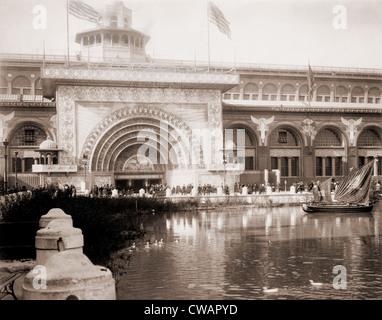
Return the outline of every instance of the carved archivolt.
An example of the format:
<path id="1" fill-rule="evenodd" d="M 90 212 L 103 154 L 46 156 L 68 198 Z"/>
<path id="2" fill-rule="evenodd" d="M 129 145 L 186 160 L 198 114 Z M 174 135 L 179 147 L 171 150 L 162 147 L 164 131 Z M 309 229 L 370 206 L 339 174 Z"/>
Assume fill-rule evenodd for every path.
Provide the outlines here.
<path id="1" fill-rule="evenodd" d="M 176 104 L 198 103 L 206 105 L 208 118 L 208 125 L 209 129 L 221 129 L 222 125 L 222 111 L 220 90 L 183 89 L 159 88 L 135 88 L 113 87 L 73 86 L 59 86 L 57 89 L 57 113 L 59 130 L 59 144 L 62 148 L 61 161 L 62 164 L 76 164 L 76 157 L 82 158 L 85 155 L 90 155 L 95 143 L 103 133 L 115 123 L 124 118 L 138 116 L 144 116 L 166 121 L 172 126 L 184 132 L 186 137 L 191 137 L 190 128 L 185 122 L 175 115 L 167 112 L 163 109 L 152 104 L 160 103 L 164 106 L 169 103 Z M 111 114 L 97 124 L 88 136 L 82 150 L 79 155 L 75 155 L 76 138 L 74 134 L 76 129 L 75 112 L 75 103 L 79 101 L 98 102 L 136 103 L 136 105 L 121 109 Z"/>

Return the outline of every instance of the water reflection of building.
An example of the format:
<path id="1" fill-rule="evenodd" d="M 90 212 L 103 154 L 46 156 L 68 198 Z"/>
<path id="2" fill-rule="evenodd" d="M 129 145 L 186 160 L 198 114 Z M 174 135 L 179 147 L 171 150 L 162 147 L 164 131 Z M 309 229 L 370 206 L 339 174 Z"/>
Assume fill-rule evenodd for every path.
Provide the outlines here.
<path id="1" fill-rule="evenodd" d="M 282 181 L 292 182 L 333 176 L 339 177 L 358 167 L 374 156 L 380 156 L 382 149 L 381 100 L 382 72 L 378 70 L 328 68 L 313 67 L 316 83 L 312 102 L 308 107 L 307 98 L 306 67 L 239 65 L 233 73 L 230 64 L 213 65 L 208 73 L 204 63 L 179 61 L 164 61 L 149 59 L 144 49 L 150 37 L 132 28 L 131 11 L 118 4 L 108 7 L 103 21 L 93 29 L 78 32 L 76 41 L 80 46 L 80 54 L 68 62 L 64 56 L 13 55 L 1 54 L 0 97 L 2 129 L 0 139 L 10 143 L 2 151 L 7 153 L 10 187 L 15 184 L 14 173 L 18 173 L 19 185 L 35 186 L 43 182 L 71 183 L 80 186 L 87 178 L 87 185 L 117 184 L 123 188 L 137 188 L 154 183 L 166 183 L 173 185 L 209 183 L 219 185 L 224 181 L 259 182 L 261 171 L 280 169 Z M 238 159 L 237 130 L 233 131 L 232 149 L 221 152 L 219 163 L 212 167 L 202 161 L 196 165 L 190 164 L 190 155 L 206 159 L 206 149 L 190 149 L 193 131 L 209 128 L 221 132 L 225 129 L 245 129 L 245 153 Z M 58 148 L 57 163 L 49 164 L 42 161 L 36 149 L 48 137 L 54 141 Z M 146 132 L 145 141 L 153 134 L 161 138 L 152 145 L 156 158 L 136 159 L 137 151 L 144 144 L 137 136 L 142 130 Z M 239 175 L 229 175 L 231 161 L 244 164 L 245 172 Z M 374 172 L 381 175 L 382 160 Z M 173 131 L 183 133 L 178 137 L 170 136 Z M 4 161 L 1 161 L 0 173 L 5 171 Z M 169 125 L 161 132 L 163 121 Z M 224 155 L 228 163 L 223 164 Z M 37 162 L 35 171 L 32 166 Z"/>

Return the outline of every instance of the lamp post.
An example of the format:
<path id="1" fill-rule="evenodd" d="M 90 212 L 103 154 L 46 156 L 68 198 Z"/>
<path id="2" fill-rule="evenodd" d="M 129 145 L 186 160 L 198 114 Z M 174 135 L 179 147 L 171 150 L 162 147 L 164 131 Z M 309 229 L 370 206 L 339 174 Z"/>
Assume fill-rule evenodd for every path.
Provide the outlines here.
<path id="1" fill-rule="evenodd" d="M 3 140 L 3 144 L 5 148 L 4 153 L 5 164 L 4 181 L 4 193 L 7 194 L 8 192 L 8 147 L 9 143 L 6 138 L 4 142 Z"/>
<path id="2" fill-rule="evenodd" d="M 85 192 L 87 188 L 87 181 L 86 172 L 87 160 L 87 156 L 85 155 L 83 155 L 84 172 L 85 186 Z"/>
<path id="3" fill-rule="evenodd" d="M 15 155 L 15 186 L 16 190 L 18 189 L 18 185 L 17 172 L 17 157 L 18 153 L 16 150 Z"/>
<path id="4" fill-rule="evenodd" d="M 225 193 L 226 177 L 226 165 L 227 161 L 225 155 L 223 155 L 223 167 L 224 171 L 223 182 L 223 190 Z"/>

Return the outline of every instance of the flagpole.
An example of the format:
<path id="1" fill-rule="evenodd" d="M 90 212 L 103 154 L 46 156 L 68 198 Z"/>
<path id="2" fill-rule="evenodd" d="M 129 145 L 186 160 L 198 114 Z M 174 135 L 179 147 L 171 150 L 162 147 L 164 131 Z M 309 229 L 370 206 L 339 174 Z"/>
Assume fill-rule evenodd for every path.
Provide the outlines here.
<path id="1" fill-rule="evenodd" d="M 207 2 L 207 20 L 208 36 L 208 72 L 210 72 L 210 30 L 209 26 L 210 14 L 210 10 L 208 0 Z"/>
<path id="2" fill-rule="evenodd" d="M 67 0 L 66 3 L 67 9 L 66 7 L 67 11 L 66 9 L 67 17 L 66 21 L 67 23 L 67 64 L 69 67 L 69 0 Z"/>

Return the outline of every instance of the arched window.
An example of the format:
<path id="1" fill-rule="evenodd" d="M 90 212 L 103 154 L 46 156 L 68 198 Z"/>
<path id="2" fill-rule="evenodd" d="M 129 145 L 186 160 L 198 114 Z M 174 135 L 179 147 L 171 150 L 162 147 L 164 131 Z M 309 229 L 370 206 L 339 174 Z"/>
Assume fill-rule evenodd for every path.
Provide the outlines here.
<path id="1" fill-rule="evenodd" d="M 271 84 L 266 84 L 263 88 L 263 94 L 262 96 L 263 100 L 273 101 L 277 100 L 277 89 L 275 85 Z"/>
<path id="2" fill-rule="evenodd" d="M 335 89 L 335 102 L 347 102 L 348 98 L 348 91 L 344 86 L 340 86 Z"/>
<path id="3" fill-rule="evenodd" d="M 258 100 L 258 92 L 259 90 L 257 85 L 253 83 L 249 83 L 245 85 L 244 90 L 243 99 L 246 100 Z"/>
<path id="4" fill-rule="evenodd" d="M 113 35 L 112 38 L 112 45 L 118 45 L 119 43 L 119 36 L 117 35 Z"/>
<path id="5" fill-rule="evenodd" d="M 118 21 L 116 16 L 111 16 L 110 19 L 110 26 L 113 27 L 117 27 L 118 25 Z"/>
<path id="6" fill-rule="evenodd" d="M 90 36 L 89 39 L 89 45 L 94 45 L 95 43 L 95 36 L 93 35 L 94 36 Z"/>
<path id="7" fill-rule="evenodd" d="M 240 99 L 240 90 L 238 86 L 237 86 L 233 88 L 226 93 L 224 93 L 223 99 L 231 99 L 236 100 Z"/>
<path id="8" fill-rule="evenodd" d="M 39 146 L 45 139 L 46 141 L 47 134 L 40 128 L 36 126 L 32 125 L 27 125 L 19 128 L 14 134 L 10 142 L 10 146 Z"/>
<path id="9" fill-rule="evenodd" d="M 321 102 L 330 102 L 330 91 L 329 87 L 325 86 L 320 86 L 317 90 L 317 92 L 316 101 Z"/>
<path id="10" fill-rule="evenodd" d="M 122 35 L 121 40 L 121 44 L 124 45 L 128 45 L 129 43 L 129 39 L 127 35 Z"/>
<path id="11" fill-rule="evenodd" d="M 42 87 L 42 83 L 41 78 L 37 78 L 39 79 L 36 79 L 35 84 L 35 95 L 41 95 L 43 94 Z"/>
<path id="12" fill-rule="evenodd" d="M 365 96 L 363 88 L 362 88 L 358 86 L 354 88 L 351 93 L 351 102 L 354 103 L 363 103 L 364 101 L 364 96 Z"/>
<path id="13" fill-rule="evenodd" d="M 96 44 L 100 44 L 102 42 L 102 38 L 100 34 L 97 34 L 96 37 Z"/>
<path id="14" fill-rule="evenodd" d="M 286 129 L 280 129 L 272 132 L 270 136 L 270 146 L 286 147 L 289 146 L 299 146 L 299 139 L 293 131 Z"/>
<path id="15" fill-rule="evenodd" d="M 368 95 L 368 103 L 372 103 L 376 104 L 380 103 L 381 99 L 381 90 L 379 89 L 380 88 L 374 87 L 370 89 Z"/>
<path id="16" fill-rule="evenodd" d="M 0 78 L 0 94 L 7 94 L 8 83 L 6 79 L 7 78 L 1 77 Z"/>
<path id="17" fill-rule="evenodd" d="M 86 36 L 84 36 L 83 39 L 83 46 L 88 46 L 89 44 L 89 38 Z"/>
<path id="18" fill-rule="evenodd" d="M 281 100 L 284 101 L 294 101 L 295 99 L 295 88 L 291 85 L 289 84 L 285 84 L 281 89 Z"/>
<path id="19" fill-rule="evenodd" d="M 300 87 L 299 92 L 299 101 L 308 101 L 308 89 L 307 85 L 304 85 Z"/>
<path id="20" fill-rule="evenodd" d="M 23 76 L 19 76 L 14 79 L 12 83 L 12 94 L 31 94 L 31 84 L 29 80 L 25 77 Z"/>
<path id="21" fill-rule="evenodd" d="M 358 147 L 365 147 L 378 146 L 378 147 L 382 146 L 382 141 L 381 137 L 379 133 L 372 129 L 366 129 L 361 132 L 358 138 L 358 142 L 357 143 Z"/>
<path id="22" fill-rule="evenodd" d="M 321 147 L 332 146 L 341 147 L 342 145 L 342 139 L 340 135 L 337 131 L 330 129 L 322 129 L 317 135 L 315 139 L 315 146 L 317 147 Z"/>

